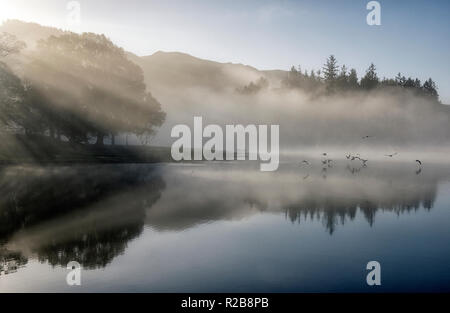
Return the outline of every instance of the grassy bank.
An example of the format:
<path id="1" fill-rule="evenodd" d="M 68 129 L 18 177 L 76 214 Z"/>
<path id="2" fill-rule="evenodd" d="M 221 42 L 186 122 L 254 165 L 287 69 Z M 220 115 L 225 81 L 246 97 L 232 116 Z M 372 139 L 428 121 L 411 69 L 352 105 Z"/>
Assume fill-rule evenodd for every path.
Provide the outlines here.
<path id="1" fill-rule="evenodd" d="M 168 162 L 172 161 L 170 154 L 170 148 L 166 147 L 136 146 L 116 145 L 108 145 L 100 146 L 88 144 L 75 144 L 57 140 L 42 136 L 28 136 L 22 135 L 0 134 L 0 163 L 6 164 L 37 163 L 43 164 L 48 163 L 145 163 Z"/>

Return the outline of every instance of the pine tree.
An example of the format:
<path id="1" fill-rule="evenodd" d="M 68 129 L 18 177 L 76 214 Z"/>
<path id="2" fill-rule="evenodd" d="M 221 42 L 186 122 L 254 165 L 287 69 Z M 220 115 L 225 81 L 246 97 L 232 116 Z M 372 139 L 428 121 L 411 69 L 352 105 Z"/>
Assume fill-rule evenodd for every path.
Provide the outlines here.
<path id="1" fill-rule="evenodd" d="M 366 74 L 361 80 L 361 87 L 368 90 L 375 88 L 378 84 L 379 83 L 379 79 L 376 72 L 376 68 L 374 64 L 372 62 L 371 64 L 368 69 L 367 68 Z"/>
<path id="2" fill-rule="evenodd" d="M 421 82 L 417 77 L 414 81 L 414 88 L 420 89 L 421 87 Z"/>
<path id="3" fill-rule="evenodd" d="M 437 87 L 434 81 L 430 78 L 426 81 L 425 81 L 422 87 L 423 90 L 426 95 L 437 101 L 438 101 L 439 97 L 437 90 Z"/>
<path id="4" fill-rule="evenodd" d="M 334 82 L 336 80 L 338 73 L 338 68 L 337 61 L 334 55 L 330 55 L 330 56 L 327 60 L 325 65 L 323 67 L 323 72 L 325 81 L 328 83 Z"/>
<path id="5" fill-rule="evenodd" d="M 404 87 L 409 88 L 414 88 L 415 84 L 414 86 L 414 80 L 410 77 L 405 81 L 404 86 Z"/>
<path id="6" fill-rule="evenodd" d="M 359 87 L 357 73 L 355 69 L 353 67 L 350 71 L 348 78 L 348 84 L 350 88 L 355 89 L 358 87 Z"/>
<path id="7" fill-rule="evenodd" d="M 347 89 L 348 85 L 348 80 L 347 69 L 345 65 L 344 64 L 341 68 L 341 70 L 338 77 L 337 78 L 337 87 L 342 90 Z"/>

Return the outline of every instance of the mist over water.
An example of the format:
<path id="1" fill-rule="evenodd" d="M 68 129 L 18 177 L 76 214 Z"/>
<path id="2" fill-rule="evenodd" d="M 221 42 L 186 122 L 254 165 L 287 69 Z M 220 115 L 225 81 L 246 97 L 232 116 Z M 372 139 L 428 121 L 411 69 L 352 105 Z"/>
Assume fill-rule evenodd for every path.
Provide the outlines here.
<path id="1" fill-rule="evenodd" d="M 428 102 L 412 93 L 396 90 L 365 92 L 338 93 L 328 96 L 314 96 L 303 91 L 277 88 L 277 82 L 273 81 L 270 88 L 262 90 L 255 94 L 241 95 L 232 88 L 217 90 L 204 87 L 178 86 L 174 88 L 162 88 L 150 80 L 149 85 L 155 95 L 163 105 L 163 110 L 167 112 L 167 119 L 153 140 L 155 144 L 166 145 L 171 143 L 170 130 L 176 124 L 192 125 L 194 116 L 203 116 L 205 124 L 217 124 L 221 125 L 232 124 L 280 124 L 280 142 L 282 150 L 304 149 L 316 146 L 333 147 L 350 147 L 392 149 L 413 147 L 417 151 L 429 151 L 444 145 L 448 146 L 450 135 L 448 107 Z M 371 136 L 370 140 L 361 140 L 365 136 Z M 192 73 L 200 76 L 203 73 Z"/>

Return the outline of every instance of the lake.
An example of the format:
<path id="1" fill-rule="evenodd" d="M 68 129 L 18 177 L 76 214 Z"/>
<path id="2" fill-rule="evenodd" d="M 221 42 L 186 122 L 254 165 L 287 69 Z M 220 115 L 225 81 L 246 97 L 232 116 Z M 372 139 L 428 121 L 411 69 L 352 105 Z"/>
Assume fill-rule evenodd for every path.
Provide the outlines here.
<path id="1" fill-rule="evenodd" d="M 386 161 L 374 162 L 364 168 L 344 159 L 323 167 L 318 159 L 312 166 L 300 166 L 298 162 L 282 163 L 277 172 L 259 172 L 259 164 L 248 162 L 211 162 L 184 164 L 138 164 L 59 166 L 4 166 L 0 168 L 0 259 L 3 269 L 0 275 L 0 292 L 299 292 L 427 292 L 450 291 L 450 165 L 428 163 L 419 169 L 416 164 Z M 72 261 L 81 263 L 81 286 L 68 286 L 66 282 L 67 264 Z M 381 286 L 368 286 L 366 281 L 368 261 L 378 261 L 381 266 Z"/>

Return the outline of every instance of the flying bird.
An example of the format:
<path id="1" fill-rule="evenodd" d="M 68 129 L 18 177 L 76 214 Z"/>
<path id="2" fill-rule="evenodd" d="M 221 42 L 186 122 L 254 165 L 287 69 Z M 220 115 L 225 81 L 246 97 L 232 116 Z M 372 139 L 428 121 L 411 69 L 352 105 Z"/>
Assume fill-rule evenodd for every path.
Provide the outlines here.
<path id="1" fill-rule="evenodd" d="M 327 156 L 327 153 L 324 153 L 321 155 L 326 156 Z"/>
<path id="2" fill-rule="evenodd" d="M 391 158 L 399 153 L 394 153 L 392 154 L 384 155 L 387 157 L 391 157 Z"/>
<path id="3" fill-rule="evenodd" d="M 421 167 L 422 163 L 420 160 L 416 160 L 416 161 Z"/>
<path id="4" fill-rule="evenodd" d="M 366 139 L 374 137 L 372 136 L 369 135 L 362 137 L 362 139 Z"/>
<path id="5" fill-rule="evenodd" d="M 310 165 L 310 163 L 306 160 L 304 160 L 300 163 L 303 164 Z"/>

